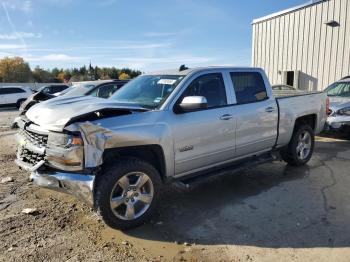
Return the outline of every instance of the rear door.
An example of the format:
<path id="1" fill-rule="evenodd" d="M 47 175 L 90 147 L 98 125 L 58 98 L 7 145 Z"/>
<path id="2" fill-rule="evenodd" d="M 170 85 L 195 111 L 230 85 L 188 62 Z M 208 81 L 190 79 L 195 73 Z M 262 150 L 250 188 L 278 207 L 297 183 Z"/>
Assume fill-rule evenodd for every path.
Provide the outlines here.
<path id="1" fill-rule="evenodd" d="M 276 101 L 272 94 L 271 90 L 266 88 L 269 84 L 267 79 L 263 77 L 261 73 L 257 71 L 246 70 L 248 71 L 230 71 L 229 73 L 234 94 L 236 98 L 235 116 L 236 126 L 236 157 L 239 157 L 256 153 L 260 151 L 270 150 L 275 144 L 277 135 L 278 115 L 278 110 Z"/>
<path id="2" fill-rule="evenodd" d="M 178 99 L 173 109 L 187 96 L 203 96 L 207 99 L 208 105 L 207 109 L 191 112 L 173 113 L 169 122 L 174 141 L 175 165 L 175 172 L 176 176 L 180 176 L 211 167 L 232 159 L 234 157 L 235 143 L 234 125 L 232 107 L 230 106 L 232 97 L 229 90 L 225 84 L 226 80 L 221 72 L 211 72 L 209 73 L 204 73 L 192 77 L 189 84 Z"/>

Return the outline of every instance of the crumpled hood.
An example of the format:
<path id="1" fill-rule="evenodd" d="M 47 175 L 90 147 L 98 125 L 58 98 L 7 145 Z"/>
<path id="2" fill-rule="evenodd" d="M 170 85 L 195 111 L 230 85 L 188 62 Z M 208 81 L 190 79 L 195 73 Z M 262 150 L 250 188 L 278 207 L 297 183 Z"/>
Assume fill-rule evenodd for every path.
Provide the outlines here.
<path id="1" fill-rule="evenodd" d="M 338 97 L 329 97 L 330 101 L 330 107 L 333 111 L 337 111 L 338 110 L 346 107 L 350 107 L 350 98 Z"/>
<path id="2" fill-rule="evenodd" d="M 68 122 L 73 118 L 104 109 L 111 109 L 132 110 L 139 111 L 145 109 L 136 105 L 125 103 L 119 103 L 113 100 L 93 97 L 89 96 L 80 96 L 78 97 L 59 97 L 42 102 L 31 107 L 26 114 L 26 116 L 29 120 L 42 127 L 48 130 L 57 131 L 62 131 Z"/>

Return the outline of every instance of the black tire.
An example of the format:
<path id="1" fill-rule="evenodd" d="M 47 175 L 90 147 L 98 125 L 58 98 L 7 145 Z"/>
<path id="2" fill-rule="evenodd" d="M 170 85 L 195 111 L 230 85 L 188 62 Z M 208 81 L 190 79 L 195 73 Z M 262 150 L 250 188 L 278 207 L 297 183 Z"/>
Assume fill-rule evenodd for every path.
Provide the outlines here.
<path id="1" fill-rule="evenodd" d="M 308 125 L 301 125 L 297 127 L 296 127 L 294 131 L 291 139 L 288 145 L 288 146 L 281 150 L 281 156 L 284 161 L 293 166 L 301 166 L 306 164 L 311 158 L 313 153 L 315 137 L 313 129 Z M 310 150 L 307 155 L 303 158 L 301 158 L 298 154 L 298 145 L 300 136 L 305 132 L 307 132 L 310 136 L 311 141 Z"/>
<path id="2" fill-rule="evenodd" d="M 95 193 L 95 206 L 103 221 L 109 226 L 116 229 L 124 230 L 136 227 L 143 224 L 150 219 L 158 203 L 162 184 L 160 176 L 157 170 L 150 164 L 142 160 L 135 158 L 121 158 L 115 163 L 111 162 L 107 162 L 103 168 L 103 170 L 96 182 Z M 131 220 L 124 220 L 120 218 L 112 211 L 111 202 L 110 202 L 112 193 L 115 189 L 117 182 L 125 175 L 133 172 L 141 172 L 147 175 L 153 185 L 153 198 L 147 210 L 140 216 Z M 125 205 L 125 209 L 128 206 L 124 203 L 121 205 Z"/>

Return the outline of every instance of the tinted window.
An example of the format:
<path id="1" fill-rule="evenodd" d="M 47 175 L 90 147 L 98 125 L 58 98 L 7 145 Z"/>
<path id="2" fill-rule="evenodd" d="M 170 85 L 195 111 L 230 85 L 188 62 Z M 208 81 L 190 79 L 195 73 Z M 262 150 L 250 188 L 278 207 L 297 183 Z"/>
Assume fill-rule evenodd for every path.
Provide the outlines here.
<path id="1" fill-rule="evenodd" d="M 0 88 L 0 94 L 10 94 L 21 93 L 25 93 L 25 91 L 23 89 L 19 88 Z"/>
<path id="2" fill-rule="evenodd" d="M 108 98 L 118 89 L 117 85 L 104 85 L 99 87 L 92 91 L 90 95 L 93 96 L 103 98 Z"/>
<path id="3" fill-rule="evenodd" d="M 186 96 L 202 96 L 206 98 L 208 103 L 208 108 L 222 106 L 227 104 L 226 92 L 225 87 L 221 73 L 215 73 L 203 75 L 195 79 L 186 90 L 182 96 L 182 98 Z"/>
<path id="4" fill-rule="evenodd" d="M 66 86 L 52 86 L 51 89 L 52 94 L 63 91 L 64 90 L 68 87 Z"/>
<path id="5" fill-rule="evenodd" d="M 42 91 L 42 92 L 50 94 L 51 92 L 51 87 L 45 87 Z"/>
<path id="6" fill-rule="evenodd" d="M 8 94 L 8 89 L 6 88 L 0 88 L 0 95 L 3 95 Z"/>
<path id="7" fill-rule="evenodd" d="M 238 104 L 249 103 L 260 101 L 264 100 L 268 98 L 264 81 L 260 73 L 254 72 L 232 72 L 230 74 L 236 96 L 237 102 Z"/>

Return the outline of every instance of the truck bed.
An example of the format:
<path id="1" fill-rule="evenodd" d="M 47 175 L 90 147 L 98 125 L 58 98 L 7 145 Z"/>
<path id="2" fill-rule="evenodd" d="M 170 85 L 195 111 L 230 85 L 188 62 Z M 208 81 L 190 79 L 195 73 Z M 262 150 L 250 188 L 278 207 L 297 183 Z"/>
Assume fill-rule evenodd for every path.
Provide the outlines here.
<path id="1" fill-rule="evenodd" d="M 322 92 L 293 91 L 272 91 L 275 96 L 279 111 L 278 132 L 277 147 L 283 145 L 288 144 L 292 136 L 293 130 L 294 129 L 290 127 L 292 122 L 294 124 L 299 117 L 308 116 L 315 117 L 315 134 L 320 133 L 323 129 L 327 118 L 326 113 L 326 94 Z"/>
<path id="2" fill-rule="evenodd" d="M 282 90 L 284 91 L 278 90 L 273 90 L 273 93 L 275 97 L 279 99 L 293 97 L 298 96 L 302 96 L 316 94 L 322 93 L 324 92 L 317 91 L 313 91 L 295 90 Z"/>

